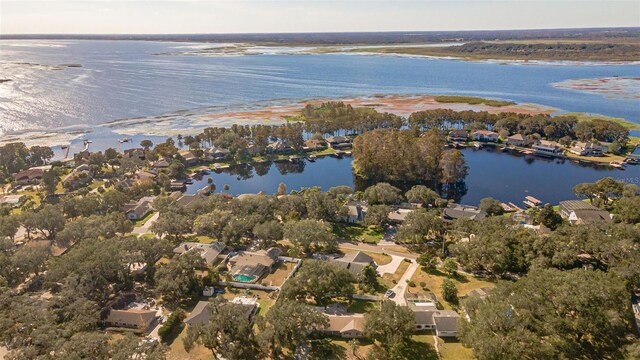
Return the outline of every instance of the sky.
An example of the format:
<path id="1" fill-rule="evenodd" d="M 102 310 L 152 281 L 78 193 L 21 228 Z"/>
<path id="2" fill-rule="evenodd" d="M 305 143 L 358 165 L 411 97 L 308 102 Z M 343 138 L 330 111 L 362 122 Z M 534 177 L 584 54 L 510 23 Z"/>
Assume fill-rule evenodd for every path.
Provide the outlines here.
<path id="1" fill-rule="evenodd" d="M 287 1 L 265 0 L 254 1 L 232 0 L 156 0 L 152 1 L 130 0 L 0 0 L 0 34 L 172 34 L 195 33 L 318 32 L 468 30 L 521 29 L 600 27 L 640 27 L 640 1 L 566 1 L 457 1 L 401 0 L 381 1 L 359 0 L 338 1 L 332 0 L 301 0 Z"/>

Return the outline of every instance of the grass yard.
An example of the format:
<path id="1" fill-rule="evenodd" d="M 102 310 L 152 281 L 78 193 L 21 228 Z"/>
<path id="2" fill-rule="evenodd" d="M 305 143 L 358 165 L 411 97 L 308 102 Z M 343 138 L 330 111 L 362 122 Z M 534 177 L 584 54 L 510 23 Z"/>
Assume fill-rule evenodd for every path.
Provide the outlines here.
<path id="1" fill-rule="evenodd" d="M 392 261 L 392 257 L 390 255 L 378 253 L 368 252 L 364 253 L 372 257 L 377 265 L 384 265 L 388 264 Z"/>
<path id="2" fill-rule="evenodd" d="M 442 296 L 441 285 L 444 279 L 447 278 L 446 274 L 438 270 L 431 271 L 428 273 L 421 268 L 419 268 L 412 278 L 416 285 L 414 288 L 408 287 L 408 292 L 420 292 L 424 291 L 433 292 L 437 297 L 440 302 L 445 309 L 451 309 L 451 304 L 445 301 Z M 485 279 L 480 279 L 469 275 L 459 274 L 457 277 L 452 279 L 458 290 L 458 296 L 462 296 L 475 289 L 485 287 L 494 287 L 496 283 Z M 420 283 L 422 282 L 426 283 L 424 289 L 421 288 Z"/>
<path id="3" fill-rule="evenodd" d="M 441 338 L 438 338 L 438 345 L 440 354 L 442 360 L 470 360 L 474 359 L 472 353 L 472 349 L 466 347 L 461 344 L 458 340 L 454 339 L 449 339 L 445 340 Z"/>
<path id="4" fill-rule="evenodd" d="M 191 351 L 187 353 L 183 345 L 183 339 L 186 335 L 187 331 L 185 326 L 181 332 L 169 345 L 169 350 L 167 353 L 167 360 L 182 360 L 186 359 L 197 360 L 210 360 L 214 358 L 211 351 L 204 347 L 199 345 L 195 345 Z"/>
<path id="5" fill-rule="evenodd" d="M 370 311 L 378 307 L 378 303 L 374 301 L 367 301 L 363 300 L 353 299 L 351 303 L 347 308 L 348 313 L 349 312 L 356 313 L 365 313 Z"/>
<path id="6" fill-rule="evenodd" d="M 365 242 L 363 243 L 377 244 L 382 239 L 383 233 L 382 229 L 375 227 L 370 227 L 354 224 L 333 223 L 333 232 L 338 239 L 350 241 Z"/>
<path id="7" fill-rule="evenodd" d="M 353 340 L 338 338 L 332 338 L 329 343 L 334 346 L 333 353 L 334 357 L 329 357 L 328 359 L 360 360 L 366 358 L 367 354 L 373 346 L 372 342 L 362 339 L 356 339 L 357 346 L 355 351 L 356 355 L 354 355 L 352 346 L 351 341 Z"/>
<path id="8" fill-rule="evenodd" d="M 138 227 L 143 225 L 157 212 L 152 211 L 144 217 L 142 219 L 134 221 L 133 222 L 134 227 Z"/>
<path id="9" fill-rule="evenodd" d="M 225 293 L 221 297 L 230 301 L 239 296 L 256 297 L 258 298 L 258 303 L 260 304 L 259 313 L 263 317 L 269 309 L 275 302 L 275 293 L 259 290 L 254 290 L 234 288 L 230 291 L 229 289 L 225 289 Z"/>
<path id="10" fill-rule="evenodd" d="M 402 261 L 396 270 L 394 274 L 385 274 L 378 280 L 382 285 L 388 288 L 393 288 L 408 268 L 410 264 L 408 261 Z"/>
<path id="11" fill-rule="evenodd" d="M 259 281 L 260 284 L 265 284 L 271 286 L 281 286 L 284 282 L 286 278 L 292 271 L 296 264 L 292 262 L 281 262 L 277 267 L 275 271 Z"/>
<path id="12" fill-rule="evenodd" d="M 196 236 L 195 239 L 195 241 L 200 243 L 209 244 L 216 241 L 214 238 L 206 236 Z"/>

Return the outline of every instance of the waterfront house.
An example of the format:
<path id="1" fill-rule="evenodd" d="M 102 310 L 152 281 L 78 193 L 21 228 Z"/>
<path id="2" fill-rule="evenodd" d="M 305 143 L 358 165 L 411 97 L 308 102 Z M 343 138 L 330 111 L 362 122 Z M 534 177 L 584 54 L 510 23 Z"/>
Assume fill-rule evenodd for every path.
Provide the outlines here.
<path id="1" fill-rule="evenodd" d="M 200 251 L 201 256 L 206 262 L 208 266 L 209 266 L 215 263 L 218 257 L 226 248 L 226 244 L 219 242 L 215 242 L 208 244 L 193 242 L 183 242 L 172 251 L 176 254 L 183 254 L 190 251 Z"/>
<path id="2" fill-rule="evenodd" d="M 563 156 L 564 150 L 560 144 L 554 141 L 542 140 L 538 140 L 533 146 L 535 154 L 539 155 L 556 157 L 557 156 Z"/>
<path id="3" fill-rule="evenodd" d="M 332 136 L 325 139 L 328 146 L 334 149 L 344 149 L 349 148 L 352 146 L 352 142 L 350 138 L 342 136 Z"/>
<path id="4" fill-rule="evenodd" d="M 362 206 L 361 206 L 357 204 L 352 204 L 350 205 L 344 205 L 345 209 L 346 209 L 346 213 L 342 218 L 343 221 L 349 223 L 357 223 L 361 221 L 363 221 L 363 211 Z"/>
<path id="5" fill-rule="evenodd" d="M 306 140 L 303 145 L 303 149 L 309 151 L 315 151 L 320 150 L 324 148 L 324 142 L 320 141 L 321 140 L 309 139 L 311 140 Z"/>
<path id="6" fill-rule="evenodd" d="M 459 129 L 454 129 L 449 132 L 448 136 L 448 140 L 454 142 L 466 142 L 468 141 L 468 137 L 469 135 L 467 130 Z"/>
<path id="7" fill-rule="evenodd" d="M 607 152 L 608 148 L 600 143 L 595 141 L 588 142 L 577 142 L 569 151 L 574 154 L 581 156 L 603 156 Z"/>
<path id="8" fill-rule="evenodd" d="M 229 150 L 221 147 L 214 146 L 214 147 L 209 148 L 204 151 L 206 161 L 220 161 L 226 159 L 230 152 Z"/>
<path id="9" fill-rule="evenodd" d="M 169 159 L 168 161 L 165 157 L 154 162 L 151 166 L 152 168 L 157 170 L 162 169 L 168 168 L 170 164 Z"/>
<path id="10" fill-rule="evenodd" d="M 198 162 L 198 157 L 191 151 L 185 150 L 181 150 L 183 151 L 179 151 L 179 155 L 182 157 L 183 161 L 186 166 L 193 166 L 197 164 Z"/>
<path id="11" fill-rule="evenodd" d="M 508 137 L 506 141 L 507 145 L 508 145 L 520 147 L 526 146 L 527 142 L 525 138 L 522 134 L 515 134 L 513 135 Z"/>
<path id="12" fill-rule="evenodd" d="M 124 150 L 124 157 L 127 158 L 136 158 L 139 160 L 145 160 L 145 153 L 144 149 L 140 148 L 132 148 L 134 149 L 130 149 Z"/>
<path id="13" fill-rule="evenodd" d="M 318 330 L 320 332 L 332 336 L 337 336 L 349 339 L 360 338 L 364 337 L 364 333 L 365 321 L 364 314 L 346 313 L 348 314 L 325 314 L 328 320 L 329 324 L 327 328 Z"/>
<path id="14" fill-rule="evenodd" d="M 25 185 L 38 184 L 41 180 L 43 176 L 44 172 L 42 169 L 36 168 L 26 169 L 15 174 L 13 174 L 13 178 L 16 184 L 21 185 Z"/>
<path id="15" fill-rule="evenodd" d="M 158 176 L 157 172 L 150 170 L 137 170 L 134 176 L 136 180 L 137 183 L 144 183 L 152 181 Z"/>
<path id="16" fill-rule="evenodd" d="M 124 210 L 125 214 L 129 220 L 135 221 L 143 219 L 147 215 L 154 210 L 152 204 L 156 197 L 154 196 L 147 196 L 149 197 L 144 197 L 137 201 L 133 201 L 128 203 L 124 205 Z"/>
<path id="17" fill-rule="evenodd" d="M 497 142 L 499 139 L 499 134 L 495 132 L 486 130 L 477 130 L 472 133 L 472 136 L 473 140 L 477 141 L 488 142 Z"/>
<path id="18" fill-rule="evenodd" d="M 179 197 L 176 201 L 177 204 L 182 206 L 183 207 L 187 207 L 198 200 L 202 200 L 207 198 L 206 194 L 205 196 L 206 191 L 200 192 L 203 189 L 199 190 L 197 194 L 189 195 L 183 195 Z"/>
<path id="19" fill-rule="evenodd" d="M 612 222 L 612 217 L 610 213 L 584 201 L 578 200 L 568 200 L 559 202 L 559 213 L 561 217 L 567 220 L 572 224 L 582 224 L 592 222 Z"/>
<path id="20" fill-rule="evenodd" d="M 267 145 L 267 150 L 272 153 L 284 153 L 291 152 L 292 150 L 291 146 L 286 143 L 282 141 L 277 141 Z"/>
<path id="21" fill-rule="evenodd" d="M 337 266 L 348 270 L 353 276 L 358 276 L 366 266 L 371 265 L 375 266 L 376 265 L 372 257 L 360 251 L 356 251 L 348 254 L 341 258 L 331 260 L 331 264 L 332 263 Z"/>
<path id="22" fill-rule="evenodd" d="M 443 210 L 442 216 L 445 222 L 450 222 L 462 218 L 467 218 L 473 220 L 477 220 L 485 218 L 488 215 L 483 211 L 478 208 L 473 206 L 450 203 Z"/>
<path id="23" fill-rule="evenodd" d="M 270 273 L 274 265 L 277 263 L 282 252 L 283 251 L 278 248 L 273 247 L 266 250 L 261 250 L 254 252 L 241 252 L 232 257 L 228 260 L 227 267 L 234 280 L 246 282 L 252 282 L 257 280 L 264 275 Z"/>
<path id="24" fill-rule="evenodd" d="M 209 323 L 211 315 L 209 307 L 212 303 L 208 301 L 199 301 L 189 315 L 185 319 L 184 321 L 187 325 L 192 326 L 197 324 L 201 324 L 203 325 Z M 254 318 L 260 308 L 257 299 L 244 296 L 240 296 L 233 299 L 230 303 L 244 305 L 246 310 L 244 316 L 251 323 L 253 323 Z M 218 306 L 225 306 L 229 303 L 224 303 Z"/>

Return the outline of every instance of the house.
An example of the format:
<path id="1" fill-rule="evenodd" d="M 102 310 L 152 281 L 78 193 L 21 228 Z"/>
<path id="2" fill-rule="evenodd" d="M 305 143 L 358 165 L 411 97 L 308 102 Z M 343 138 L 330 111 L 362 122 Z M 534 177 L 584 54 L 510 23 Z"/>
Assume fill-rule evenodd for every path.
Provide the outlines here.
<path id="1" fill-rule="evenodd" d="M 499 139 L 499 134 L 495 132 L 486 130 L 477 130 L 472 133 L 472 136 L 473 140 L 477 141 L 488 142 L 497 142 Z"/>
<path id="2" fill-rule="evenodd" d="M 408 214 L 409 214 L 415 210 L 409 209 L 405 209 L 399 208 L 401 209 L 396 209 L 389 212 L 388 217 L 389 221 L 393 223 L 400 223 L 404 222 Z"/>
<path id="3" fill-rule="evenodd" d="M 13 174 L 13 178 L 16 184 L 23 185 L 38 184 L 42 179 L 45 170 L 34 168 L 21 171 L 15 174 Z"/>
<path id="4" fill-rule="evenodd" d="M 90 172 L 90 166 L 86 164 L 81 164 L 74 169 L 60 181 L 65 188 L 76 188 L 91 183 L 92 179 Z"/>
<path id="5" fill-rule="evenodd" d="M 104 325 L 111 327 L 117 327 L 133 329 L 137 332 L 146 332 L 158 317 L 156 310 L 134 309 L 127 309 L 121 310 L 111 309 L 108 315 L 104 321 Z"/>
<path id="6" fill-rule="evenodd" d="M 355 204 L 351 204 L 353 205 L 345 205 L 346 210 L 346 214 L 342 218 L 343 221 L 349 223 L 356 223 L 362 221 L 364 217 L 363 212 L 362 206 Z"/>
<path id="7" fill-rule="evenodd" d="M 255 281 L 264 275 L 270 272 L 273 266 L 277 263 L 282 252 L 283 251 L 278 248 L 273 247 L 266 250 L 261 250 L 254 252 L 242 252 L 232 257 L 228 261 L 227 266 L 234 280 L 248 282 Z"/>
<path id="8" fill-rule="evenodd" d="M 535 154 L 545 156 L 550 156 L 554 157 L 559 156 L 563 156 L 564 150 L 560 144 L 554 141 L 538 140 L 533 146 Z"/>
<path id="9" fill-rule="evenodd" d="M 211 314 L 207 307 L 212 303 L 208 301 L 199 301 L 189 315 L 184 321 L 187 325 L 192 326 L 196 324 L 207 324 L 210 320 Z M 241 296 L 233 299 L 230 303 L 242 305 L 246 308 L 245 317 L 251 324 L 259 309 L 259 304 L 255 298 L 250 298 L 245 296 Z M 224 303 L 219 306 L 225 306 L 229 303 Z"/>
<path id="10" fill-rule="evenodd" d="M 364 335 L 364 331 L 365 321 L 364 314 L 325 314 L 328 320 L 329 324 L 327 328 L 318 331 L 331 336 L 339 336 L 343 338 L 353 339 L 354 338 L 362 338 Z"/>
<path id="11" fill-rule="evenodd" d="M 7 195 L 3 196 L 0 196 L 0 205 L 7 205 L 11 207 L 18 207 L 20 204 L 22 195 Z"/>
<path id="12" fill-rule="evenodd" d="M 152 163 L 151 167 L 156 170 L 168 168 L 170 166 L 170 162 L 166 158 L 162 158 Z"/>
<path id="13" fill-rule="evenodd" d="M 457 129 L 456 130 L 452 130 L 450 131 L 448 136 L 448 140 L 454 142 L 466 142 L 468 141 L 468 137 L 469 135 L 467 130 Z"/>
<path id="14" fill-rule="evenodd" d="M 179 151 L 179 154 L 182 158 L 184 162 L 187 166 L 193 166 L 197 164 L 198 162 L 198 158 L 193 152 L 186 150 L 181 150 L 183 151 Z"/>
<path id="15" fill-rule="evenodd" d="M 304 141 L 303 145 L 303 149 L 309 151 L 315 151 L 320 150 L 324 148 L 324 142 L 320 140 L 311 139 L 309 140 Z"/>
<path id="16" fill-rule="evenodd" d="M 198 193 L 199 194 L 187 195 L 183 195 L 179 198 L 178 198 L 176 202 L 180 205 L 184 207 L 187 207 L 193 203 L 198 200 L 205 199 L 206 199 L 206 196 L 202 194 Z"/>
<path id="17" fill-rule="evenodd" d="M 125 159 L 126 158 L 136 158 L 140 160 L 145 160 L 145 152 L 143 148 L 134 148 L 132 149 L 128 149 L 123 151 Z"/>
<path id="18" fill-rule="evenodd" d="M 137 201 L 130 202 L 124 205 L 124 211 L 128 219 L 134 221 L 141 220 L 151 212 L 154 210 L 152 204 L 156 197 L 154 196 L 150 196 L 148 197 L 144 197 Z"/>
<path id="19" fill-rule="evenodd" d="M 138 170 L 134 175 L 138 183 L 153 181 L 158 175 L 156 171 L 146 170 Z"/>
<path id="20" fill-rule="evenodd" d="M 452 310 L 439 310 L 433 314 L 433 319 L 435 324 L 435 328 L 436 336 L 441 337 L 457 337 L 458 320 L 459 316 L 458 313 Z"/>
<path id="21" fill-rule="evenodd" d="M 220 161 L 226 159 L 226 158 L 230 153 L 230 151 L 221 147 L 214 146 L 214 147 L 206 149 L 204 152 L 205 156 L 205 159 L 209 161 Z"/>
<path id="22" fill-rule="evenodd" d="M 375 266 L 376 265 L 372 257 L 360 251 L 349 253 L 344 256 L 344 257 L 336 259 L 332 259 L 331 262 L 335 265 L 343 268 L 348 270 L 353 276 L 358 276 L 366 266 L 371 265 Z"/>
<path id="23" fill-rule="evenodd" d="M 578 200 L 568 200 L 559 202 L 559 213 L 561 217 L 568 220 L 572 224 L 582 224 L 592 222 L 612 222 L 612 217 L 610 213 L 584 201 Z"/>
<path id="24" fill-rule="evenodd" d="M 429 330 L 434 329 L 435 323 L 433 317 L 434 313 L 438 311 L 437 307 L 435 302 L 424 301 L 422 302 L 407 302 L 407 305 L 414 314 L 415 321 L 416 325 L 416 330 Z"/>
<path id="25" fill-rule="evenodd" d="M 473 220 L 484 219 L 488 214 L 478 208 L 473 206 L 450 203 L 443 210 L 443 217 L 444 221 L 449 222 L 462 218 L 467 218 Z"/>
<path id="26" fill-rule="evenodd" d="M 480 288 L 474 289 L 470 291 L 465 295 L 464 294 L 464 298 L 474 298 L 485 299 L 488 295 L 493 289 L 492 287 L 484 287 Z"/>
<path id="27" fill-rule="evenodd" d="M 226 244 L 219 242 L 215 242 L 208 244 L 192 242 L 183 242 L 172 251 L 176 254 L 183 254 L 189 251 L 193 250 L 200 251 L 202 258 L 206 260 L 207 265 L 212 265 L 217 259 L 220 254 L 226 249 Z"/>
<path id="28" fill-rule="evenodd" d="M 526 146 L 527 142 L 525 138 L 522 134 L 515 134 L 513 135 L 508 137 L 506 141 L 507 145 L 515 146 L 520 147 Z"/>
<path id="29" fill-rule="evenodd" d="M 343 136 L 332 136 L 325 139 L 325 140 L 328 146 L 334 149 L 342 149 L 349 148 L 353 145 L 351 139 Z"/>
<path id="30" fill-rule="evenodd" d="M 581 156 L 603 156 L 607 151 L 609 149 L 598 142 L 591 141 L 589 142 L 577 142 L 569 151 L 574 154 Z"/>
<path id="31" fill-rule="evenodd" d="M 289 152 L 292 150 L 291 146 L 284 142 L 280 141 L 276 141 L 267 145 L 267 150 L 272 153 L 284 153 Z"/>

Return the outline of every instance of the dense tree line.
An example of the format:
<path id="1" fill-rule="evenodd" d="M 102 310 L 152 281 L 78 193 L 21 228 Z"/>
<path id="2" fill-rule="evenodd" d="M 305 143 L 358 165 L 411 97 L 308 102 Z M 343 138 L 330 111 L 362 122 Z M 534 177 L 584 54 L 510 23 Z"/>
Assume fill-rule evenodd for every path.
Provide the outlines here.
<path id="1" fill-rule="evenodd" d="M 463 180 L 467 173 L 467 168 L 462 154 L 457 150 L 444 150 L 444 140 L 437 130 L 432 130 L 420 135 L 412 131 L 384 130 L 374 130 L 359 136 L 355 139 L 353 148 L 355 172 L 370 181 L 383 181 L 409 183 L 421 182 L 431 184 L 454 184 Z"/>

